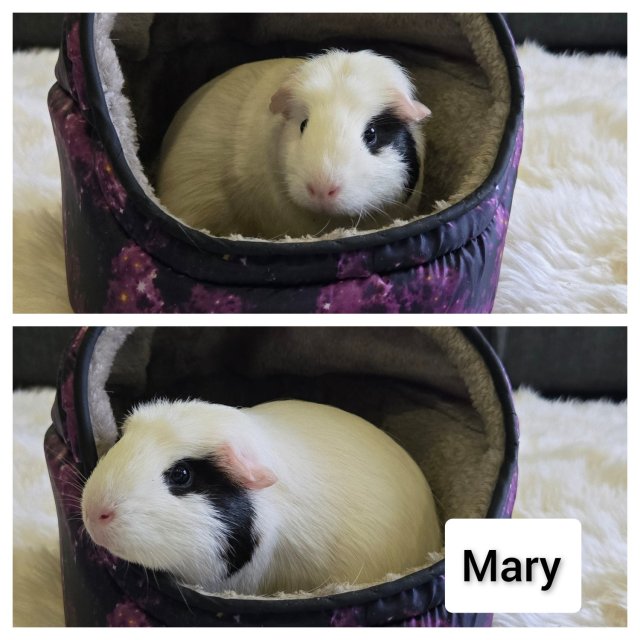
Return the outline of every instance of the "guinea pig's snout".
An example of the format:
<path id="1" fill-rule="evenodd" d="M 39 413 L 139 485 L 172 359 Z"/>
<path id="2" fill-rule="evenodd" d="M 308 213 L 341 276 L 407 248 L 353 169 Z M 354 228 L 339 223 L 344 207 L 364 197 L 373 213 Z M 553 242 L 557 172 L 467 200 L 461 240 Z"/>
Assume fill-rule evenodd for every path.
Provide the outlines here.
<path id="1" fill-rule="evenodd" d="M 98 514 L 97 519 L 101 524 L 105 524 L 109 522 L 113 519 L 115 515 L 115 511 L 112 509 L 104 509 Z"/>
<path id="2" fill-rule="evenodd" d="M 337 182 L 321 179 L 316 179 L 306 182 L 306 188 L 307 192 L 312 202 L 321 207 L 329 206 L 330 207 L 337 197 L 341 190 L 341 186 Z"/>
<path id="3" fill-rule="evenodd" d="M 116 506 L 107 504 L 96 504 L 85 507 L 84 514 L 84 520 L 86 528 L 94 542 L 102 546 L 107 546 L 108 531 L 109 525 L 116 520 Z"/>

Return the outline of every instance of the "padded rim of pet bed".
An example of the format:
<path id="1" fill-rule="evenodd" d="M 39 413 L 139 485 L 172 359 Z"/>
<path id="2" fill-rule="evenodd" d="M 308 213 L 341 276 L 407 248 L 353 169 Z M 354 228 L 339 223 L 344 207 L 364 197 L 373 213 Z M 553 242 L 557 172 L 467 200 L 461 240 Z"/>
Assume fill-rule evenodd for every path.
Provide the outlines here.
<path id="1" fill-rule="evenodd" d="M 332 609 L 343 606 L 355 606 L 397 594 L 434 580 L 433 598 L 436 603 L 442 595 L 436 581 L 442 577 L 444 570 L 444 559 L 434 564 L 383 583 L 326 595 L 280 598 L 253 596 L 233 596 L 211 595 L 176 585 L 170 576 L 158 572 L 154 581 L 160 591 L 176 601 L 204 610 L 241 614 L 268 613 L 279 614 Z M 96 419 L 91 405 L 108 399 L 106 392 L 102 398 L 95 395 L 96 386 L 103 386 L 118 350 L 124 343 L 131 331 L 123 330 L 116 339 L 116 352 L 109 346 L 101 353 L 100 339 L 106 329 L 95 327 L 88 329 L 82 340 L 75 364 L 74 392 L 77 422 L 79 458 L 87 476 L 97 464 L 98 455 L 93 431 Z M 496 354 L 478 329 L 466 327 L 458 330 L 476 352 L 489 372 L 496 399 L 500 406 L 504 428 L 504 450 L 486 514 L 487 518 L 503 517 L 510 512 L 513 496 L 513 481 L 517 467 L 517 419 L 512 400 L 510 383 Z M 124 562 L 115 567 L 113 576 L 123 589 L 137 591 L 143 570 Z M 105 357 L 111 360 L 98 370 L 92 363 Z"/>
<path id="2" fill-rule="evenodd" d="M 511 90 L 509 111 L 495 162 L 488 176 L 478 188 L 460 201 L 444 210 L 396 227 L 337 239 L 300 242 L 270 242 L 251 240 L 236 240 L 211 236 L 189 227 L 166 213 L 147 196 L 126 161 L 124 152 L 110 115 L 100 78 L 94 43 L 94 14 L 82 14 L 80 21 L 80 45 L 86 73 L 86 90 L 94 127 L 107 151 L 115 172 L 143 218 L 150 218 L 187 252 L 191 251 L 228 256 L 255 257 L 238 271 L 234 261 L 216 260 L 208 264 L 201 261 L 189 268 L 189 275 L 206 281 L 242 284 L 265 284 L 264 260 L 270 265 L 280 259 L 298 257 L 295 270 L 271 272 L 269 282 L 276 284 L 322 283 L 335 281 L 335 265 L 326 255 L 371 249 L 403 241 L 419 243 L 407 246 L 406 252 L 393 252 L 391 264 L 386 264 L 384 255 L 376 255 L 375 272 L 380 273 L 414 266 L 416 250 L 423 254 L 426 249 L 420 235 L 455 221 L 476 205 L 491 198 L 497 185 L 510 167 L 510 160 L 517 144 L 517 135 L 522 116 L 524 88 L 512 38 L 504 17 L 500 14 L 486 14 L 505 59 Z M 149 248 L 131 221 L 118 217 L 118 222 L 146 251 L 162 260 L 158 247 Z M 491 222 L 487 220 L 469 221 L 471 238 L 478 234 Z"/>

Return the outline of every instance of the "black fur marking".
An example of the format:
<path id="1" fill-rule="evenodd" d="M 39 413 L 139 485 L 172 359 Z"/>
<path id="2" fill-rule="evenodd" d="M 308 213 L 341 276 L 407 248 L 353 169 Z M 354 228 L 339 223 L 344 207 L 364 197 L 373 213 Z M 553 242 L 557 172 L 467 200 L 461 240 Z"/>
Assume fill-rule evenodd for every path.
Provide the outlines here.
<path id="1" fill-rule="evenodd" d="M 367 147 L 372 154 L 376 155 L 384 148 L 390 146 L 397 150 L 408 169 L 407 179 L 404 186 L 406 194 L 405 202 L 409 198 L 418 181 L 420 168 L 418 155 L 415 141 L 407 124 L 399 118 L 390 110 L 385 111 L 371 119 L 364 129 L 363 138 Z M 370 143 L 366 141 L 372 137 L 370 133 L 365 137 L 371 128 L 375 129 L 375 140 Z"/>
<path id="2" fill-rule="evenodd" d="M 164 472 L 163 479 L 172 495 L 179 496 L 196 493 L 203 496 L 212 504 L 228 526 L 227 541 L 228 545 L 223 558 L 227 566 L 228 576 L 236 572 L 251 560 L 258 542 L 254 527 L 255 512 L 247 490 L 232 481 L 225 472 L 220 469 L 212 459 L 187 458 L 177 462 Z M 185 483 L 184 467 L 189 473 L 189 480 Z"/>

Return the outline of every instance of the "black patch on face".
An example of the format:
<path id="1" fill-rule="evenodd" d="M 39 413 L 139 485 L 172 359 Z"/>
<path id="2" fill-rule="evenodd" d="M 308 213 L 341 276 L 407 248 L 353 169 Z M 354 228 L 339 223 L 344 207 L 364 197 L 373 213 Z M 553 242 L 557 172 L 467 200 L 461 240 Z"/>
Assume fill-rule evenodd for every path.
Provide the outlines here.
<path id="1" fill-rule="evenodd" d="M 164 472 L 163 479 L 171 494 L 178 497 L 189 494 L 203 495 L 214 507 L 228 527 L 227 540 L 227 547 L 223 558 L 227 566 L 228 576 L 236 572 L 251 560 L 258 542 L 254 527 L 255 512 L 249 496 L 248 490 L 235 483 L 210 459 L 187 458 L 177 462 Z"/>
<path id="2" fill-rule="evenodd" d="M 418 181 L 420 168 L 418 155 L 415 141 L 407 124 L 399 118 L 390 110 L 385 111 L 371 119 L 367 124 L 363 133 L 363 139 L 367 148 L 373 155 L 377 155 L 383 148 L 391 146 L 399 153 L 408 170 L 407 179 L 404 186 L 406 193 L 405 201 L 409 198 Z"/>

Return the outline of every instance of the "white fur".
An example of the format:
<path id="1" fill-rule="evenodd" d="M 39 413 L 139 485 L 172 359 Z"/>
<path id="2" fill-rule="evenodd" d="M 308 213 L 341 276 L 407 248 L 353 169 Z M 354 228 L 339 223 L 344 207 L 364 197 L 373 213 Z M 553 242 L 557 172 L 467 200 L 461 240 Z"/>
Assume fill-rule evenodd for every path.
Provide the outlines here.
<path id="1" fill-rule="evenodd" d="M 403 69 L 391 60 L 368 51 L 352 53 L 334 50 L 308 60 L 286 59 L 268 60 L 242 65 L 207 83 L 188 99 L 174 119 L 165 137 L 158 173 L 158 194 L 165 207 L 193 227 L 203 227 L 215 235 L 238 233 L 266 238 L 314 234 L 339 226 L 378 224 L 393 218 L 414 216 L 422 185 L 422 170 L 411 199 L 403 204 L 407 168 L 396 151 L 389 147 L 374 155 L 367 150 L 362 136 L 368 122 L 403 96 L 409 102 L 415 92 Z M 308 195 L 307 185 L 337 184 L 339 192 L 333 201 L 320 203 Z M 285 87 L 290 96 L 285 115 L 269 110 L 271 98 Z M 424 143 L 417 117 L 409 122 L 421 161 Z M 304 119 L 309 121 L 303 134 L 299 128 Z"/>
<path id="2" fill-rule="evenodd" d="M 151 568 L 168 570 L 187 583 L 215 591 L 231 589 L 239 593 L 267 594 L 282 591 L 313 590 L 334 582 L 367 583 L 382 579 L 391 571 L 399 572 L 424 562 L 428 554 L 441 548 L 440 527 L 431 493 L 424 475 L 406 452 L 382 431 L 356 416 L 329 406 L 299 401 L 278 401 L 243 410 L 196 401 L 171 403 L 157 402 L 137 408 L 126 422 L 124 436 L 100 461 L 83 492 L 83 519 L 92 538 L 118 556 Z M 179 460 L 190 457 L 217 457 L 227 444 L 238 454 L 275 474 L 275 484 L 251 491 L 259 542 L 252 560 L 228 579 L 221 557 L 224 519 L 202 496 L 175 497 L 162 482 L 162 473 Z M 104 527 L 96 523 L 97 513 L 113 508 L 116 517 Z"/>

